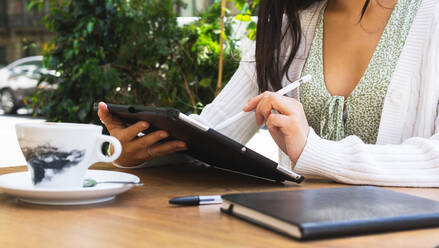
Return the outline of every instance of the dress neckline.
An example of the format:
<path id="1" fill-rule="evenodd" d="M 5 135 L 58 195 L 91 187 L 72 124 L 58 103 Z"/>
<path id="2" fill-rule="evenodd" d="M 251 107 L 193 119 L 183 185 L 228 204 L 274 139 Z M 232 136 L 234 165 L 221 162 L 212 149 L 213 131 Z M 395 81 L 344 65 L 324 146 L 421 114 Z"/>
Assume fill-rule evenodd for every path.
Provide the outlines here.
<path id="1" fill-rule="evenodd" d="M 387 22 L 385 27 L 375 48 L 367 66 L 360 79 L 354 88 L 346 98 L 344 96 L 336 95 L 332 95 L 329 91 L 326 84 L 324 69 L 323 49 L 324 25 L 324 13 L 326 9 L 328 3 L 327 0 L 319 15 L 317 27 L 322 39 L 319 49 L 320 50 L 319 54 L 321 62 L 321 69 L 323 81 L 325 92 L 329 97 L 343 98 L 345 102 L 350 100 L 355 94 L 358 90 L 363 85 L 367 75 L 371 72 L 371 67 L 376 61 L 377 54 L 384 48 L 383 46 L 385 42 L 385 35 L 389 32 L 390 26 L 396 16 L 397 11 L 400 7 L 401 1 L 398 0 L 393 9 L 392 13 Z"/>

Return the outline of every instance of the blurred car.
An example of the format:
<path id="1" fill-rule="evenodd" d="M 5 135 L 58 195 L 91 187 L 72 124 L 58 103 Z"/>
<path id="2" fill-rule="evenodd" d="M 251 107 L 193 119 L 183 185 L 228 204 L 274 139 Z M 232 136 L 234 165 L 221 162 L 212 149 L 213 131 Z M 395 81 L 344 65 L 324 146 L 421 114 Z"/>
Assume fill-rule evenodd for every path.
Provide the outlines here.
<path id="1" fill-rule="evenodd" d="M 24 106 L 24 101 L 25 97 L 31 95 L 37 88 L 37 84 L 39 88 L 56 88 L 56 86 L 49 85 L 44 83 L 38 84 L 41 75 L 48 74 L 56 76 L 56 73 L 43 67 L 43 56 L 32 56 L 30 57 L 22 58 L 8 65 L 0 70 L 0 108 L 7 114 L 15 113 L 17 109 Z"/>

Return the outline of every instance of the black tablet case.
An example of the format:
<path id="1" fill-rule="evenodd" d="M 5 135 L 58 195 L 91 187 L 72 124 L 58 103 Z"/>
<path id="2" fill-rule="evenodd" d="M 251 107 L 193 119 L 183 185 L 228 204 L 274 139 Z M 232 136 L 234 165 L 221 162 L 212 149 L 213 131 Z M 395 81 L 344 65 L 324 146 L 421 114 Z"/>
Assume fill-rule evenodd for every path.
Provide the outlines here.
<path id="1" fill-rule="evenodd" d="M 357 186 L 351 187 L 271 192 L 232 194 L 222 195 L 223 201 L 232 204 L 222 208 L 223 212 L 242 218 L 278 232 L 286 234 L 285 230 L 280 230 L 275 226 L 255 220 L 250 217 L 241 216 L 233 211 L 233 205 L 243 206 L 292 225 L 299 227 L 302 237 L 293 237 L 299 239 L 311 239 L 338 236 L 409 229 L 439 226 L 439 202 L 372 186 Z"/>
<path id="2" fill-rule="evenodd" d="M 143 106 L 132 106 L 113 104 L 107 104 L 109 111 L 123 120 L 128 124 L 132 124 L 140 120 L 148 121 L 151 125 L 150 131 L 160 129 L 165 130 L 170 134 L 170 138 L 181 140 L 186 142 L 188 148 L 187 153 L 193 157 L 203 162 L 215 167 L 242 173 L 271 180 L 280 181 L 293 181 L 299 183 L 303 181 L 304 177 L 294 178 L 277 170 L 278 164 L 241 144 L 223 135 L 211 128 L 206 131 L 200 129 L 179 119 L 180 112 L 178 110 L 171 108 L 147 107 Z"/>

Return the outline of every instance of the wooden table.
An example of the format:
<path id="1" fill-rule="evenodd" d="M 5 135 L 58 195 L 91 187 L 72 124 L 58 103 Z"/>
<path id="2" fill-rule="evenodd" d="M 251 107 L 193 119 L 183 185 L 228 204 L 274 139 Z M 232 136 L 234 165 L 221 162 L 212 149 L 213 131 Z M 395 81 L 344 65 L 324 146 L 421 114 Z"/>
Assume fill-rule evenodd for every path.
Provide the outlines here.
<path id="1" fill-rule="evenodd" d="M 328 187 L 340 187 L 344 185 L 321 179 L 309 179 L 299 186 L 293 183 L 281 184 L 241 176 L 215 170 L 185 165 L 176 165 L 128 171 L 140 177 L 145 186 L 135 188 L 117 197 L 115 201 L 106 204 L 77 207 L 55 207 L 24 204 L 5 194 L 0 192 L 0 247 L 24 248 L 29 247 L 98 247 L 102 248 L 121 247 L 370 247 L 431 247 L 439 247 L 439 228 L 426 229 L 322 240 L 302 242 L 289 238 L 221 213 L 217 204 L 197 207 L 178 207 L 169 205 L 167 200 L 176 196 L 197 194 L 218 194 L 238 192 L 284 190 L 293 190 Z M 389 189 L 432 199 L 439 200 L 439 189 L 391 188 Z M 25 166 L 24 167 L 0 168 L 0 174 L 26 170 Z M 107 164 L 97 164 L 91 168 L 98 169 L 119 170 Z"/>

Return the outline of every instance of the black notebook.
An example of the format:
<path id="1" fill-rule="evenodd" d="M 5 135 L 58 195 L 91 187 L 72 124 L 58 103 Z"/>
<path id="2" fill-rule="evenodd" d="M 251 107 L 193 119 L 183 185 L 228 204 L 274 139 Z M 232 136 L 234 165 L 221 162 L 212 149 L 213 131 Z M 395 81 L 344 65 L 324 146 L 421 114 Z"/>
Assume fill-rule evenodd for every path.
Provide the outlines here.
<path id="1" fill-rule="evenodd" d="M 359 186 L 355 187 L 331 188 L 320 189 L 287 191 L 234 194 L 222 195 L 223 203 L 221 210 L 226 213 L 230 214 L 297 239 L 311 239 L 337 236 L 420 228 L 426 227 L 439 226 L 439 202 L 371 186 Z"/>

